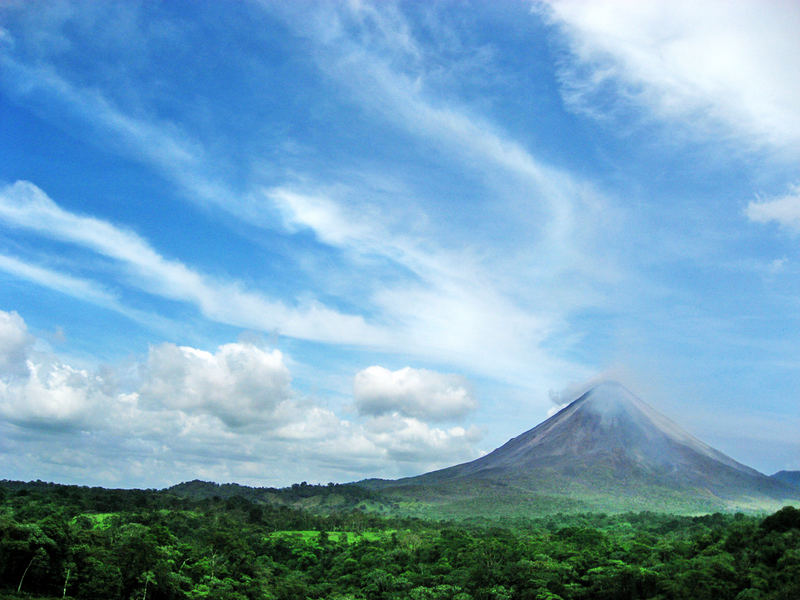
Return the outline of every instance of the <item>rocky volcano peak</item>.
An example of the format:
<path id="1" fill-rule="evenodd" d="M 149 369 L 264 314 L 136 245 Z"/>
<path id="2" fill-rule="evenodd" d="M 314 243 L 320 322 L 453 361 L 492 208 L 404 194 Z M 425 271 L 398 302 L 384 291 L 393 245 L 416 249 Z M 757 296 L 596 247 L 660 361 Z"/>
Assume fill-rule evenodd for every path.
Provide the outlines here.
<path id="1" fill-rule="evenodd" d="M 705 444 L 639 398 L 618 381 L 607 381 L 595 385 L 555 415 L 535 428 L 511 440 L 507 445 L 524 445 L 530 448 L 537 447 L 537 456 L 579 455 L 583 457 L 594 455 L 626 456 L 632 462 L 646 467 L 667 466 L 674 469 L 692 463 L 695 456 L 718 461 L 734 469 L 752 474 L 756 472 Z"/>
<path id="2" fill-rule="evenodd" d="M 776 478 L 770 478 L 705 444 L 639 398 L 621 383 L 606 380 L 593 386 L 544 422 L 514 438 L 492 452 L 476 460 L 414 477 L 374 484 L 383 488 L 404 489 L 408 497 L 438 497 L 444 502 L 454 498 L 489 498 L 493 502 L 526 502 L 532 497 L 547 498 L 557 503 L 562 500 L 603 509 L 703 510 L 725 508 L 771 507 L 787 499 L 797 500 L 797 489 Z"/>

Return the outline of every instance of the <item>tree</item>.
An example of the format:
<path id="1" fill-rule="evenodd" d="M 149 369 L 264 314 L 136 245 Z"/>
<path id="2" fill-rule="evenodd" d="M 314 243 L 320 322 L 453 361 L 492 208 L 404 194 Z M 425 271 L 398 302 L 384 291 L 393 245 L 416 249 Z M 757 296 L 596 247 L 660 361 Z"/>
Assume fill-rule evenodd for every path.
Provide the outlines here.
<path id="1" fill-rule="evenodd" d="M 19 583 L 17 587 L 17 593 L 19 594 L 21 590 L 24 580 L 31 566 L 37 561 L 46 561 L 47 557 L 47 554 L 43 548 L 39 546 L 35 551 L 33 555 L 24 570 L 20 579 Z"/>

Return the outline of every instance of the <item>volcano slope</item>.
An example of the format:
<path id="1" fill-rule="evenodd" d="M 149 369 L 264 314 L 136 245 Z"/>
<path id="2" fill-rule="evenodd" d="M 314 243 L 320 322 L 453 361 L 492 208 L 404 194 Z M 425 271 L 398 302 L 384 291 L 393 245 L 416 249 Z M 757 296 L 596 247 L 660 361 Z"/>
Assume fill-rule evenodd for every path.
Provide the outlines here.
<path id="1" fill-rule="evenodd" d="M 559 512 L 650 510 L 679 513 L 699 513 L 723 510 L 759 511 L 776 509 L 785 504 L 800 502 L 799 490 L 742 464 L 697 439 L 641 400 L 619 383 L 607 382 L 595 386 L 540 425 L 510 440 L 498 449 L 474 461 L 400 480 L 368 480 L 359 483 L 393 500 L 404 512 L 446 517 L 477 515 L 536 515 Z"/>

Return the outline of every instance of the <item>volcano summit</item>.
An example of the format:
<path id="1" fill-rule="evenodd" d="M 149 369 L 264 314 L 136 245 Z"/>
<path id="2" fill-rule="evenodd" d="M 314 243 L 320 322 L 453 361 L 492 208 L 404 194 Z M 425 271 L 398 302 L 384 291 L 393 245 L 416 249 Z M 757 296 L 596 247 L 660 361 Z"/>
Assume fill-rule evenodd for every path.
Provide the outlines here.
<path id="1" fill-rule="evenodd" d="M 444 514 L 475 510 L 489 501 L 494 512 L 554 512 L 558 510 L 655 510 L 673 512 L 703 512 L 717 510 L 745 510 L 774 509 L 786 502 L 798 502 L 798 490 L 738 462 L 694 437 L 616 382 L 604 382 L 590 389 L 546 421 L 477 460 L 414 477 L 391 481 L 372 480 L 364 483 L 398 499 L 423 501 L 439 507 Z"/>

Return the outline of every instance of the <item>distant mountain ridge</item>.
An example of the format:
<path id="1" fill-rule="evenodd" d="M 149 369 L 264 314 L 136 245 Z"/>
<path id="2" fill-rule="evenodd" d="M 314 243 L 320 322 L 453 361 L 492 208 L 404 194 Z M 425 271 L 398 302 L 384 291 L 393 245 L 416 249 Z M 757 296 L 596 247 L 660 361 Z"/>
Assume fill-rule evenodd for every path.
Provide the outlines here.
<path id="1" fill-rule="evenodd" d="M 549 502 L 555 505 L 563 504 L 566 510 L 628 510 L 647 509 L 685 512 L 732 509 L 747 510 L 778 507 L 788 500 L 799 501 L 800 491 L 781 480 L 769 477 L 737 461 L 697 439 L 616 382 L 606 382 L 595 386 L 543 423 L 512 439 L 496 450 L 476 460 L 414 477 L 391 481 L 368 481 L 363 484 L 388 494 L 410 499 L 421 498 L 451 506 L 456 513 L 470 504 L 535 502 L 537 510 Z"/>
<path id="2" fill-rule="evenodd" d="M 794 471 L 782 470 L 770 476 L 773 478 L 798 488 L 800 488 L 800 471 Z"/>
<path id="3" fill-rule="evenodd" d="M 287 506 L 299 509 L 306 509 L 324 513 L 345 510 L 357 509 L 367 503 L 384 511 L 389 509 L 384 507 L 379 496 L 374 492 L 358 485 L 347 483 L 343 484 L 331 483 L 324 485 L 311 485 L 304 482 L 281 488 L 246 486 L 234 483 L 217 483 L 198 480 L 194 480 L 170 486 L 162 491 L 181 497 L 197 500 L 218 498 L 224 500 L 240 497 L 252 502 Z"/>

